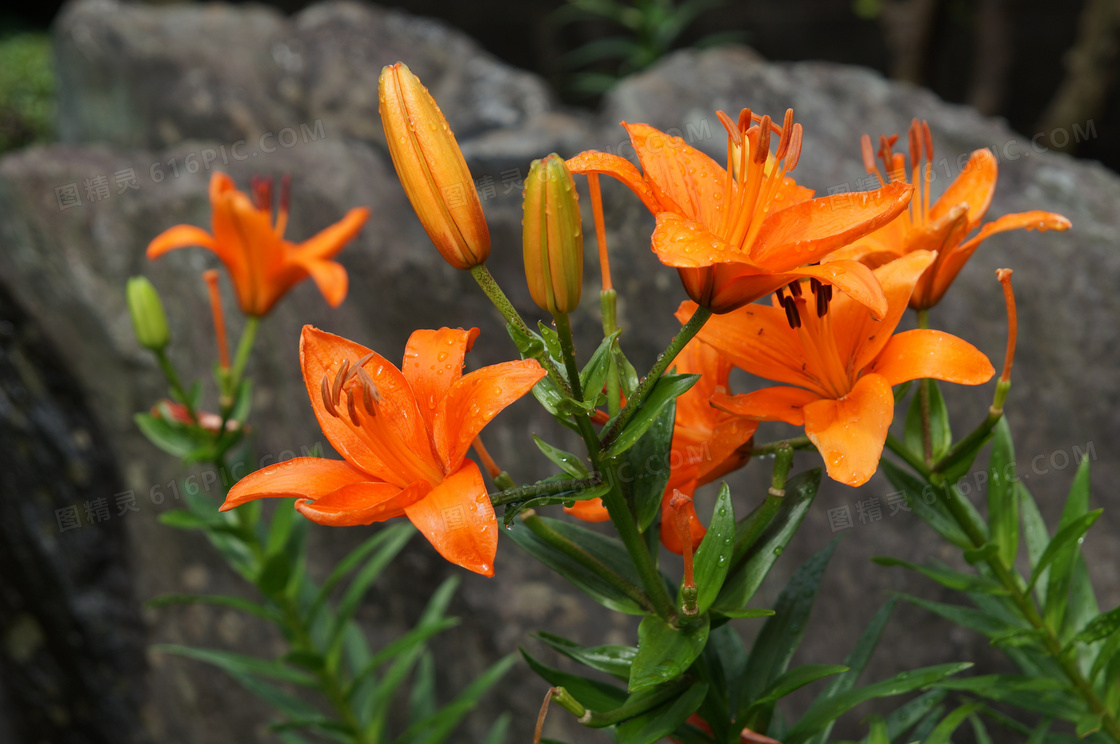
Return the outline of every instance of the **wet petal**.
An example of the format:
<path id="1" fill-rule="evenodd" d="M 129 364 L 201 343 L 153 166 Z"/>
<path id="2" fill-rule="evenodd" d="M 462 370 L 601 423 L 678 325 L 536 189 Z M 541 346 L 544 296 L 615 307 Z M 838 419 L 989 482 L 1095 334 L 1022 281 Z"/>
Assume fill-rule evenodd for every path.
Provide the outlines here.
<path id="1" fill-rule="evenodd" d="M 748 266 L 755 265 L 744 252 L 734 248 L 712 233 L 707 231 L 700 223 L 673 212 L 663 212 L 657 215 L 657 224 L 651 240 L 651 247 L 663 264 L 679 268 L 699 268 L 724 263 L 742 263 Z"/>
<path id="2" fill-rule="evenodd" d="M 602 522 L 609 521 L 610 517 L 608 512 L 602 502 L 601 498 L 592 499 L 574 502 L 572 506 L 563 506 L 565 512 L 583 521 L 592 522 Z"/>
<path id="3" fill-rule="evenodd" d="M 244 477 L 231 488 L 219 511 L 225 511 L 259 498 L 276 497 L 302 497 L 313 500 L 351 484 L 373 481 L 370 475 L 354 467 L 347 462 L 314 457 L 303 457 L 289 460 L 266 467 Z"/>
<path id="4" fill-rule="evenodd" d="M 311 521 L 328 526 L 349 526 L 366 525 L 405 515 L 405 507 L 423 497 L 431 487 L 426 481 L 419 481 L 403 489 L 395 485 L 382 483 L 359 483 L 346 486 L 315 501 L 301 500 L 296 502 L 296 509 Z"/>
<path id="5" fill-rule="evenodd" d="M 988 358 L 973 345 L 953 335 L 930 329 L 919 329 L 894 334 L 866 370 L 883 377 L 892 386 L 911 380 L 931 378 L 962 384 L 975 385 L 989 381 L 994 374 L 994 369 Z"/>
<path id="6" fill-rule="evenodd" d="M 726 412 L 758 421 L 781 421 L 796 426 L 804 425 L 803 407 L 821 399 L 821 394 L 795 387 L 778 386 L 758 390 L 747 394 L 729 395 L 719 394 L 712 396 L 712 405 Z"/>
<path id="7" fill-rule="evenodd" d="M 418 330 L 413 332 L 406 346 L 402 368 L 402 373 L 411 386 L 421 413 L 427 423 L 429 431 L 435 431 L 435 411 L 454 383 L 461 378 L 465 354 L 469 351 L 479 334 L 479 328 L 467 330 L 445 328 L 437 330 Z"/>
<path id="8" fill-rule="evenodd" d="M 597 173 L 612 176 L 632 190 L 642 201 L 651 214 L 657 214 L 665 208 L 659 203 L 656 196 L 638 169 L 631 161 L 617 155 L 595 151 L 585 151 L 565 161 L 571 173 Z"/>
<path id="9" fill-rule="evenodd" d="M 850 393 L 839 400 L 823 399 L 810 403 L 804 407 L 805 433 L 821 452 L 829 477 L 851 486 L 864 485 L 876 471 L 894 411 L 894 398 L 889 384 L 881 375 L 869 374 L 860 379 Z"/>
<path id="10" fill-rule="evenodd" d="M 450 475 L 423 498 L 405 508 L 406 515 L 443 557 L 453 563 L 486 576 L 492 576 L 498 538 L 498 526 L 481 473 L 473 461 L 467 460 L 460 469 Z"/>
<path id="11" fill-rule="evenodd" d="M 936 221 L 960 204 L 966 205 L 968 222 L 972 228 L 983 219 L 990 205 L 996 184 L 998 169 L 996 158 L 989 149 L 985 148 L 973 152 L 961 173 L 931 207 L 928 217 L 929 221 Z"/>
<path id="12" fill-rule="evenodd" d="M 628 124 L 623 122 L 635 149 L 647 182 L 651 185 L 663 212 L 675 204 L 675 211 L 686 217 L 701 223 L 707 230 L 716 230 L 722 218 L 721 201 L 726 185 L 726 171 L 708 156 L 685 142 L 682 138 L 669 135 L 645 124 Z"/>

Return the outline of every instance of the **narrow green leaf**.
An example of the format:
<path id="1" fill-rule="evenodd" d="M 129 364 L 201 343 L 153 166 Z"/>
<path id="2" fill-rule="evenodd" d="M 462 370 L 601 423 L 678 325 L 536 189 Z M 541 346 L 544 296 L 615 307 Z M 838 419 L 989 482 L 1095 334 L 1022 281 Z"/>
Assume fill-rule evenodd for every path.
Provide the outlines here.
<path id="1" fill-rule="evenodd" d="M 282 623 L 282 617 L 273 609 L 257 603 L 237 597 L 224 595 L 200 595 L 173 594 L 159 596 L 145 603 L 148 607 L 157 608 L 179 604 L 208 604 L 227 607 L 248 613 L 277 624 Z"/>
<path id="2" fill-rule="evenodd" d="M 133 419 L 137 426 L 148 440 L 158 448 L 171 455 L 178 458 L 185 458 L 204 442 L 194 433 L 192 429 L 186 425 L 170 423 L 165 417 L 158 418 L 147 413 L 139 413 L 134 415 Z"/>
<path id="3" fill-rule="evenodd" d="M 488 732 L 482 744 L 505 744 L 510 723 L 512 718 L 511 714 L 507 711 L 502 713 L 495 721 L 493 725 Z"/>
<path id="4" fill-rule="evenodd" d="M 772 609 L 760 608 L 748 608 L 739 610 L 713 611 L 714 614 L 722 618 L 735 619 L 748 619 L 773 616 L 776 612 Z"/>
<path id="5" fill-rule="evenodd" d="M 1018 486 L 1020 508 L 1024 541 L 1026 545 L 1030 567 L 1036 566 L 1050 540 L 1049 531 L 1033 497 L 1027 488 L 1020 482 Z M 1034 591 L 1040 605 L 1045 606 L 1049 569 L 1039 572 L 1039 579 L 1036 583 Z"/>
<path id="6" fill-rule="evenodd" d="M 1007 589 L 994 580 L 983 576 L 962 573 L 945 568 L 915 564 L 899 559 L 881 556 L 872 558 L 873 562 L 887 567 L 900 566 L 918 572 L 946 587 L 958 591 L 974 591 L 997 595 L 1003 595 L 1008 593 Z"/>
<path id="7" fill-rule="evenodd" d="M 1026 744 L 1042 744 L 1046 741 L 1046 737 L 1053 720 L 1049 719 L 1045 719 L 1032 731 L 1031 735 Z"/>
<path id="8" fill-rule="evenodd" d="M 539 449 L 548 459 L 574 478 L 585 478 L 589 476 L 589 471 L 581 457 L 553 446 L 533 434 L 533 439 Z"/>
<path id="9" fill-rule="evenodd" d="M 951 735 L 966 719 L 983 706 L 981 703 L 968 703 L 960 706 L 942 720 L 925 740 L 923 744 L 951 744 Z"/>
<path id="10" fill-rule="evenodd" d="M 620 477 L 627 478 L 631 497 L 640 531 L 645 532 L 660 513 L 663 497 L 671 472 L 670 453 L 674 428 L 676 404 L 675 400 L 666 404 L 645 434 L 626 454 L 626 463 L 629 467 L 628 472 L 620 472 Z"/>
<path id="11" fill-rule="evenodd" d="M 1068 602 L 1069 590 L 1074 564 L 1074 559 L 1079 553 L 1078 544 L 1068 544 L 1054 557 L 1050 568 L 1043 615 L 1047 626 L 1060 633 Z M 1062 513 L 1058 529 L 1059 533 L 1089 513 L 1089 458 L 1084 457 L 1079 467 Z"/>
<path id="12" fill-rule="evenodd" d="M 609 712 L 626 702 L 627 693 L 620 688 L 606 683 L 557 670 L 544 665 L 531 656 L 525 649 L 521 647 L 520 652 L 532 670 L 552 686 L 562 686 L 585 707 L 600 713 Z"/>
<path id="13" fill-rule="evenodd" d="M 674 700 L 643 714 L 628 720 L 618 726 L 616 730 L 616 744 L 652 744 L 672 734 L 691 715 L 698 709 L 708 693 L 708 684 L 698 683 L 690 687 Z"/>
<path id="14" fill-rule="evenodd" d="M 680 628 L 674 628 L 656 615 L 647 615 L 640 623 L 638 631 L 638 649 L 631 666 L 628 690 L 633 693 L 648 689 L 677 678 L 687 670 L 704 649 L 710 629 L 709 618 L 705 615 Z"/>
<path id="15" fill-rule="evenodd" d="M 772 708 L 774 703 L 798 689 L 826 677 L 850 671 L 849 667 L 841 665 L 805 665 L 788 671 L 782 674 L 773 681 L 750 706 L 745 715 L 745 719 L 749 721 L 757 711 L 767 707 Z"/>
<path id="16" fill-rule="evenodd" d="M 736 526 L 729 488 L 724 482 L 719 493 L 707 532 L 694 556 L 694 579 L 698 591 L 697 602 L 699 615 L 706 613 L 716 599 L 722 587 L 730 565 L 733 551 Z M 678 592 L 678 607 L 684 598 Z"/>
<path id="17" fill-rule="evenodd" d="M 868 700 L 902 694 L 926 688 L 946 677 L 971 667 L 972 663 L 957 663 L 922 668 L 908 672 L 903 672 L 887 680 L 849 691 L 823 701 L 815 701 L 809 709 L 785 735 L 782 744 L 804 744 L 812 735 L 850 709 Z"/>
<path id="18" fill-rule="evenodd" d="M 1093 618 L 1079 630 L 1073 638 L 1071 642 L 1080 643 L 1090 643 L 1108 637 L 1120 629 L 1120 606 L 1110 611 Z"/>
<path id="19" fill-rule="evenodd" d="M 313 599 L 307 612 L 305 621 L 309 624 L 313 623 L 319 611 L 324 605 L 335 587 L 351 572 L 364 562 L 369 555 L 375 551 L 383 549 L 395 554 L 415 532 L 415 528 L 406 523 L 399 523 L 381 529 L 348 554 L 343 560 L 338 563 Z"/>
<path id="20" fill-rule="evenodd" d="M 631 665 L 637 652 L 636 647 L 617 645 L 605 645 L 586 648 L 562 637 L 541 631 L 534 636 L 562 654 L 584 665 L 626 681 L 630 678 Z"/>
<path id="21" fill-rule="evenodd" d="M 1052 678 L 993 674 L 961 679 L 944 680 L 936 684 L 937 688 L 965 692 L 999 702 L 1010 704 L 1041 715 L 1073 721 L 1086 710 L 1084 702 L 1061 682 Z"/>
<path id="22" fill-rule="evenodd" d="M 266 558 L 256 582 L 258 589 L 267 597 L 275 597 L 283 593 L 293 575 L 296 564 L 296 556 L 288 552 L 280 552 L 271 555 Z"/>
<path id="23" fill-rule="evenodd" d="M 733 566 L 712 608 L 721 613 L 741 610 L 752 597 L 804 519 L 816 495 L 822 474 L 822 469 L 816 468 L 797 475 L 788 481 L 783 502 L 774 518 L 738 561 L 733 555 Z"/>
<path id="24" fill-rule="evenodd" d="M 1100 730 L 1103 720 L 1103 714 L 1096 714 L 1089 712 L 1079 718 L 1076 723 L 1076 733 L 1079 738 L 1084 738 L 1095 732 Z"/>
<path id="25" fill-rule="evenodd" d="M 1077 548 L 1087 531 L 1103 513 L 1103 508 L 1084 514 L 1061 527 L 1058 532 L 1050 542 L 1035 566 L 1029 583 L 1027 587 L 1028 592 L 1035 584 L 1044 570 L 1056 561 L 1069 555 L 1071 550 L 1076 554 Z M 1069 572 L 1072 573 L 1074 561 L 1070 560 Z"/>
<path id="26" fill-rule="evenodd" d="M 887 458 L 882 458 L 880 462 L 882 470 L 894 487 L 902 493 L 914 512 L 944 538 L 953 544 L 963 549 L 972 549 L 974 545 L 957 524 L 945 507 L 942 495 L 932 486 L 920 481 Z"/>
<path id="27" fill-rule="evenodd" d="M 609 369 L 612 356 L 611 351 L 612 345 L 622 331 L 617 330 L 604 339 L 597 348 L 580 374 L 581 388 L 584 394 L 585 401 L 592 405 L 596 405 L 601 395 Z"/>
<path id="28" fill-rule="evenodd" d="M 1014 447 L 1010 430 L 1005 416 L 995 426 L 992 451 L 989 466 L 988 497 L 989 521 L 992 540 L 998 547 L 1000 562 L 1007 568 L 1012 568 L 1018 551 L 1019 535 L 1019 509 Z"/>
<path id="29" fill-rule="evenodd" d="M 597 602 L 615 611 L 636 615 L 644 614 L 644 610 L 633 600 L 595 572 L 572 559 L 569 555 L 544 542 L 522 523 L 517 523 L 506 533 L 525 551 L 560 575 Z M 549 527 L 621 576 L 635 586 L 641 586 L 640 580 L 624 547 L 620 542 L 570 523 L 543 517 L 538 517 Z"/>
<path id="30" fill-rule="evenodd" d="M 985 612 L 965 606 L 941 603 L 910 595 L 902 594 L 900 597 L 912 603 L 944 618 L 957 625 L 971 629 L 990 638 L 1005 636 L 1009 633 L 1028 629 L 1026 625 L 1011 625 L 999 618 Z"/>
<path id="31" fill-rule="evenodd" d="M 415 726 L 417 732 L 422 733 L 413 740 L 418 744 L 437 744 L 446 740 L 449 735 L 468 713 L 476 707 L 480 698 L 504 676 L 517 660 L 516 654 L 511 654 L 501 659 L 485 671 L 469 685 L 450 703 L 425 720 Z"/>
<path id="32" fill-rule="evenodd" d="M 921 737 L 910 737 L 902 738 L 905 733 L 918 724 L 924 718 L 932 713 L 935 722 L 940 716 L 937 706 L 949 694 L 943 690 L 931 690 L 908 702 L 891 713 L 885 720 L 889 737 L 892 742 L 898 741 L 907 742 L 919 740 Z"/>
<path id="33" fill-rule="evenodd" d="M 753 702 L 786 670 L 804 634 L 817 592 L 829 561 L 838 543 L 834 538 L 828 545 L 805 562 L 793 575 L 780 594 L 775 605 L 775 615 L 767 619 L 754 644 L 749 657 L 743 691 L 744 702 Z M 736 715 L 737 720 L 743 716 Z"/>
<path id="34" fill-rule="evenodd" d="M 289 683 L 310 687 L 318 687 L 318 680 L 301 671 L 293 669 L 275 661 L 266 660 L 219 650 L 194 648 L 173 644 L 155 644 L 151 649 L 202 661 L 218 667 L 230 673 L 266 677 Z"/>
<path id="35" fill-rule="evenodd" d="M 269 528 L 265 549 L 265 554 L 271 556 L 281 552 L 287 544 L 291 536 L 297 513 L 294 507 L 295 499 L 277 499 L 276 505 Z"/>
<path id="36" fill-rule="evenodd" d="M 654 423 L 664 407 L 693 386 L 700 376 L 691 374 L 668 374 L 659 379 L 638 410 L 614 440 L 602 457 L 609 458 L 622 454 L 636 443 Z"/>
<path id="37" fill-rule="evenodd" d="M 870 717 L 870 730 L 865 740 L 869 744 L 891 744 L 889 733 L 886 723 L 882 717 L 878 715 L 874 715 Z"/>

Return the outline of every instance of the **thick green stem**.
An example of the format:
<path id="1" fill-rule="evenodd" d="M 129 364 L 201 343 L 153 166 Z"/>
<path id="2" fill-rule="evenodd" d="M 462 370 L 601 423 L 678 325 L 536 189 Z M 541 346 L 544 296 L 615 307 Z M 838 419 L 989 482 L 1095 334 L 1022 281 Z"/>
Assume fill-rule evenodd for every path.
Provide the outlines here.
<path id="1" fill-rule="evenodd" d="M 644 594 L 641 589 L 630 582 L 591 555 L 581 547 L 548 526 L 532 509 L 522 512 L 521 519 L 524 525 L 545 543 L 562 552 L 610 584 L 647 611 L 652 612 L 654 608 L 649 597 Z"/>
<path id="2" fill-rule="evenodd" d="M 981 424 L 964 438 L 960 440 L 939 460 L 930 469 L 931 476 L 939 476 L 964 456 L 974 451 L 979 445 L 991 432 L 1003 417 L 1002 411 L 997 412 L 993 408 Z"/>
<path id="3" fill-rule="evenodd" d="M 237 389 L 241 382 L 260 324 L 260 318 L 256 316 L 248 316 L 235 356 L 231 370 L 229 394 L 235 397 Z"/>
<path id="4" fill-rule="evenodd" d="M 889 449 L 905 461 L 916 471 L 928 480 L 931 472 L 929 467 L 919 456 L 914 453 L 892 434 L 888 434 L 885 445 Z"/>
<path id="5" fill-rule="evenodd" d="M 483 263 L 470 268 L 471 274 L 492 303 L 507 322 L 521 332 L 524 336 L 531 337 L 534 333 L 523 320 L 495 279 Z M 547 354 L 538 359 L 557 388 L 570 397 L 571 389 Z"/>
<path id="6" fill-rule="evenodd" d="M 698 307 L 693 315 L 672 340 L 667 348 L 640 383 L 638 388 L 602 439 L 604 449 L 610 444 L 641 406 L 647 396 L 687 343 L 696 335 L 713 313 L 705 307 Z"/>
<path id="7" fill-rule="evenodd" d="M 581 385 L 579 368 L 575 356 L 574 341 L 569 318 L 566 313 L 558 313 L 554 315 L 554 319 L 568 377 L 574 398 L 582 403 L 584 396 Z"/>
<path id="8" fill-rule="evenodd" d="M 523 486 L 500 491 L 489 496 L 493 506 L 497 506 L 524 501 L 545 496 L 585 490 L 601 485 L 602 481 L 597 475 L 588 478 L 567 480 Z"/>

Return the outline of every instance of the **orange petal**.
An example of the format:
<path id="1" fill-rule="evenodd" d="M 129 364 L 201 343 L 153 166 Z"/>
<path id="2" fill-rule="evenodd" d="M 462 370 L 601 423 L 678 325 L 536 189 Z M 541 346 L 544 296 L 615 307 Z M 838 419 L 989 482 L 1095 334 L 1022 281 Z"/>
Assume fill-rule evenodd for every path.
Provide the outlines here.
<path id="1" fill-rule="evenodd" d="M 385 483 L 359 483 L 346 486 L 315 501 L 301 500 L 296 502 L 296 509 L 311 521 L 328 526 L 349 526 L 366 525 L 405 515 L 405 507 L 423 497 L 432 487 L 425 481 L 418 481 L 404 489 Z"/>
<path id="2" fill-rule="evenodd" d="M 714 234 L 706 230 L 701 224 L 675 212 L 663 212 L 657 215 L 657 224 L 651 240 L 651 247 L 664 265 L 680 268 L 700 268 L 725 263 L 741 263 L 751 266 L 755 266 L 746 253 L 731 246 Z"/>
<path id="3" fill-rule="evenodd" d="M 712 405 L 726 412 L 758 421 L 781 421 L 796 426 L 804 425 L 803 407 L 821 399 L 821 395 L 811 391 L 792 387 L 778 386 L 758 390 L 750 393 L 731 396 L 724 394 L 717 394 L 712 397 Z"/>
<path id="4" fill-rule="evenodd" d="M 435 415 L 434 439 L 437 450 L 442 457 L 445 469 L 449 472 L 457 469 L 474 439 L 486 424 L 503 409 L 527 393 L 546 373 L 536 360 L 519 360 L 485 367 L 467 374 L 454 383 L 440 402 Z"/>
<path id="5" fill-rule="evenodd" d="M 417 330 L 412 333 L 405 348 L 402 372 L 412 389 L 421 413 L 430 431 L 435 431 L 435 411 L 453 384 L 461 378 L 465 354 L 472 346 L 480 331 L 476 327 L 468 331 L 445 328 L 437 330 Z"/>
<path id="6" fill-rule="evenodd" d="M 595 498 L 586 500 L 573 502 L 572 506 L 563 506 L 565 512 L 583 521 L 590 522 L 602 522 L 609 521 L 610 517 L 608 512 L 602 502 L 601 498 Z"/>
<path id="7" fill-rule="evenodd" d="M 406 515 L 445 559 L 484 576 L 492 576 L 498 538 L 498 528 L 494 512 L 479 468 L 473 461 L 467 460 L 460 469 L 450 475 L 423 498 L 405 508 Z"/>
<path id="8" fill-rule="evenodd" d="M 697 476 L 699 485 L 709 483 L 745 465 L 750 456 L 750 449 L 748 445 L 758 428 L 758 422 L 746 418 L 721 413 L 722 419 L 716 426 L 710 439 L 703 443 L 704 456 L 699 465 Z"/>
<path id="9" fill-rule="evenodd" d="M 897 334 L 891 337 L 877 357 L 867 366 L 867 371 L 883 377 L 892 386 L 911 380 L 929 378 L 970 385 L 982 384 L 990 380 L 995 371 L 989 359 L 973 345 L 955 336 L 935 330 L 917 329 Z"/>
<path id="10" fill-rule="evenodd" d="M 226 511 L 249 501 L 269 497 L 302 497 L 313 500 L 351 484 L 371 481 L 371 476 L 351 466 L 348 462 L 314 457 L 296 458 L 261 469 L 244 477 L 231 488 L 219 511 Z"/>
<path id="11" fill-rule="evenodd" d="M 875 191 L 839 194 L 803 202 L 769 215 L 764 221 L 754 242 L 749 248 L 751 257 L 757 264 L 773 271 L 787 271 L 806 264 L 816 263 L 829 254 L 888 223 L 907 208 L 913 189 L 907 183 L 895 182 Z"/>
<path id="12" fill-rule="evenodd" d="M 989 208 L 995 188 L 998 172 L 997 160 L 990 150 L 986 148 L 974 151 L 962 172 L 931 207 L 928 217 L 928 221 L 936 221 L 946 214 L 958 204 L 965 204 L 967 208 L 967 218 L 971 229 L 981 221 Z"/>
<path id="13" fill-rule="evenodd" d="M 887 299 L 880 284 L 871 269 L 859 262 L 851 260 L 836 260 L 828 263 L 807 266 L 777 275 L 787 283 L 802 278 L 815 278 L 823 283 L 832 285 L 844 295 L 868 310 L 875 319 L 882 319 L 888 311 Z"/>
<path id="14" fill-rule="evenodd" d="M 312 278 L 328 303 L 332 307 L 338 307 L 346 297 L 348 289 L 348 275 L 346 269 L 337 261 L 309 259 L 298 254 L 290 257 L 291 262 Z M 297 280 L 281 290 L 280 294 L 287 290 Z"/>
<path id="15" fill-rule="evenodd" d="M 812 199 L 816 191 L 799 185 L 791 176 L 786 176 L 776 191 L 770 203 L 769 211 L 773 212 Z"/>
<path id="16" fill-rule="evenodd" d="M 890 384 L 881 375 L 869 374 L 861 377 L 849 394 L 839 400 L 823 399 L 810 403 L 804 407 L 804 422 L 806 434 L 822 454 L 828 474 L 833 479 L 851 486 L 865 484 L 876 471 L 894 411 L 894 400 Z"/>
<path id="17" fill-rule="evenodd" d="M 713 347 L 694 337 L 680 352 L 672 364 L 678 374 L 700 374 L 701 378 L 687 391 L 676 399 L 674 437 L 679 431 L 697 428 L 710 430 L 720 415 L 708 403 L 709 396 L 718 391 L 726 392 L 732 364 Z"/>
<path id="18" fill-rule="evenodd" d="M 646 179 L 657 197 L 663 212 L 673 206 L 675 211 L 702 224 L 709 230 L 717 229 L 723 214 L 716 208 L 722 205 L 712 196 L 717 193 L 722 194 L 726 186 L 726 171 L 708 156 L 689 145 L 682 138 L 669 135 L 645 124 L 628 124 L 623 122 L 636 152 Z"/>
<path id="19" fill-rule="evenodd" d="M 683 555 L 683 546 L 675 522 L 673 510 L 669 504 L 674 492 L 678 490 L 689 495 L 693 494 L 697 486 L 697 482 L 693 480 L 679 485 L 671 484 L 667 487 L 662 499 L 661 510 L 660 538 L 663 545 L 670 551 L 678 555 Z M 698 548 L 707 531 L 696 513 L 694 505 L 690 500 L 683 508 L 688 518 L 694 552 Z"/>
<path id="20" fill-rule="evenodd" d="M 301 256 L 320 260 L 332 258 L 336 255 L 358 234 L 368 218 L 371 211 L 367 208 L 362 207 L 352 209 L 338 222 L 326 228 L 311 238 L 298 245 L 297 250 Z"/>
<path id="21" fill-rule="evenodd" d="M 828 314 L 839 357 L 843 361 L 852 360 L 850 370 L 859 371 L 876 356 L 894 331 L 906 310 L 915 285 L 934 259 L 934 253 L 919 251 L 904 256 L 880 267 L 873 272 L 886 300 L 886 314 L 876 321 L 865 306 L 854 301 L 846 295 L 835 297 L 829 308 Z"/>
<path id="22" fill-rule="evenodd" d="M 633 191 L 653 215 L 663 210 L 651 188 L 635 165 L 627 159 L 617 155 L 595 151 L 585 151 L 567 160 L 566 164 L 572 173 L 597 173 L 609 175 L 617 179 Z"/>
<path id="23" fill-rule="evenodd" d="M 930 296 L 930 305 L 936 304 L 979 245 L 990 236 L 1012 230 L 1021 229 L 1045 231 L 1050 230 L 1066 231 L 1070 226 L 1070 221 L 1063 216 L 1049 212 L 1037 210 L 1023 213 L 1005 215 L 984 225 L 976 236 L 969 240 L 960 244 L 944 256 L 936 269 Z"/>
<path id="24" fill-rule="evenodd" d="M 343 418 L 334 416 L 326 408 L 321 390 L 324 375 L 332 383 L 343 361 L 348 359 L 352 365 L 371 352 L 366 347 L 339 336 L 321 331 L 309 325 L 304 326 L 300 341 L 300 361 L 306 387 L 317 419 L 324 433 L 334 448 L 349 461 L 378 478 L 404 487 L 415 479 L 409 475 L 401 475 L 395 463 L 383 462 Z M 430 463 L 433 469 L 440 469 L 411 389 L 403 375 L 393 364 L 375 353 L 363 367 L 374 383 L 381 398 L 381 410 L 386 419 L 408 447 Z"/>
<path id="25" fill-rule="evenodd" d="M 805 372 L 805 357 L 801 340 L 796 331 L 790 329 L 783 310 L 761 304 L 752 304 L 727 314 L 711 317 L 696 337 L 714 347 L 737 367 L 753 374 L 773 380 L 823 392 L 815 378 Z M 685 301 L 677 312 L 677 319 L 686 322 L 696 304 Z"/>
<path id="26" fill-rule="evenodd" d="M 174 249 L 192 246 L 198 246 L 215 251 L 215 245 L 213 237 L 206 231 L 194 226 L 182 224 L 172 227 L 162 233 L 152 240 L 147 249 L 146 255 L 150 259 L 154 259 Z"/>

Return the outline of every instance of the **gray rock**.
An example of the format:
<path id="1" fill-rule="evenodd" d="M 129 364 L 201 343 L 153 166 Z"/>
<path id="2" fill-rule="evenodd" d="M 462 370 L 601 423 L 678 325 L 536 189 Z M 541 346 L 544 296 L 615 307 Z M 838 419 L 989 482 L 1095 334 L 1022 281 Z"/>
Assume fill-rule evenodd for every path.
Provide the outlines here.
<path id="1" fill-rule="evenodd" d="M 67 140 L 73 143 L 8 155 L 0 166 L 0 281 L 49 336 L 84 395 L 142 511 L 123 517 L 140 600 L 171 591 L 241 592 L 240 585 L 197 535 L 173 532 L 155 520 L 175 503 L 167 485 L 181 468 L 144 442 L 130 418 L 162 394 L 159 372 L 134 342 L 122 294 L 126 277 L 144 272 L 164 294 L 174 339 L 172 356 L 188 377 L 206 377 L 214 346 L 200 270 L 216 264 L 204 251 L 187 249 L 148 264 L 142 253 L 151 236 L 179 222 L 208 226 L 207 179 L 214 168 L 230 172 L 243 187 L 252 173 L 293 174 L 293 212 L 288 234 L 300 240 L 338 219 L 350 206 L 370 205 L 371 222 L 340 258 L 351 274 L 351 295 L 341 309 L 331 312 L 310 282 L 293 290 L 264 323 L 254 360 L 256 448 L 260 457 L 282 458 L 324 442 L 303 396 L 295 352 L 300 326 L 309 322 L 397 357 L 413 328 L 478 325 L 484 332 L 469 362 L 476 367 L 511 358 L 514 349 L 469 276 L 442 263 L 409 208 L 379 142 L 375 89 L 380 66 L 402 56 L 432 90 L 456 130 L 481 189 L 494 240 L 490 267 L 527 318 L 540 318 L 524 285 L 520 257 L 520 184 L 531 158 L 592 148 L 627 153 L 620 118 L 670 128 L 722 161 L 725 140 L 714 111 L 748 106 L 778 116 L 790 105 L 805 128 L 805 147 L 795 177 L 821 192 L 860 188 L 859 135 L 902 131 L 912 115 L 930 119 L 939 159 L 955 177 L 957 157 L 985 144 L 997 146 L 1003 172 L 990 216 L 1039 207 L 1065 213 L 1076 227 L 1065 234 L 1018 233 L 998 236 L 982 248 L 932 318 L 1001 360 L 1006 325 L 994 267 L 1016 266 L 1022 336 L 1008 418 L 1017 432 L 1021 466 L 1047 517 L 1055 518 L 1070 480 L 1075 451 L 1090 451 L 1098 485 L 1119 475 L 1107 453 L 1117 445 L 1117 413 L 1109 406 L 1117 381 L 1098 372 L 1119 361 L 1101 330 L 1115 323 L 1119 180 L 1098 167 L 1031 149 L 1030 139 L 912 87 L 892 84 L 867 71 L 819 64 L 769 64 L 742 48 L 681 53 L 614 89 L 597 116 L 556 111 L 541 80 L 498 64 L 456 32 L 392 11 L 341 2 L 311 7 L 290 22 L 265 11 L 214 6 L 153 9 L 89 0 L 70 6 L 56 28 Z M 884 479 L 857 493 L 831 483 L 758 600 L 765 606 L 797 564 L 832 538 L 826 510 L 876 496 L 885 504 L 881 522 L 856 526 L 836 555 L 799 662 L 837 663 L 890 589 L 935 595 L 926 582 L 866 562 L 871 554 L 948 557 L 920 522 L 905 512 L 888 517 Z M 591 643 L 633 641 L 633 624 L 616 620 L 504 544 L 500 547 L 496 580 L 468 577 L 453 608 L 469 621 L 436 643 L 448 696 L 539 627 Z M 640 369 L 648 365 L 678 327 L 671 314 L 683 296 L 675 272 L 660 265 L 648 247 L 652 219 L 622 186 L 604 182 L 609 238 L 626 348 Z M 222 676 L 197 664 L 155 655 L 142 717 L 149 736 L 164 743 L 255 740 L 268 713 Z M 456 572 L 418 538 L 382 582 L 361 616 L 378 644 L 403 632 L 440 579 Z M 987 645 L 910 608 L 901 608 L 866 680 L 922 664 L 977 657 Z M 148 638 L 272 654 L 279 641 L 255 625 L 198 609 L 147 612 Z M 542 418 L 525 401 L 485 434 L 491 449 L 519 481 L 543 473 L 547 463 L 523 442 L 532 431 L 574 449 L 569 432 Z M 515 713 L 515 739 L 527 738 L 545 685 L 519 666 L 484 706 L 462 738 L 473 742 L 501 709 Z M 1115 550 L 1104 542 L 1117 517 L 1108 514 L 1087 541 L 1104 608 L 1118 603 Z M 594 250 L 589 252 L 584 303 L 573 318 L 581 352 L 590 353 L 599 327 Z M 320 575 L 368 530 L 315 530 L 312 571 Z M 956 430 L 968 429 L 991 401 L 989 388 L 949 391 Z M 732 479 L 737 510 L 753 507 L 765 490 L 766 463 L 757 463 Z M 561 739 L 587 741 L 568 716 L 555 712 L 547 730 Z M 117 188 L 130 168 L 138 188 Z M 83 203 L 65 207 L 70 185 Z M 856 736 L 855 723 L 836 735 Z"/>

